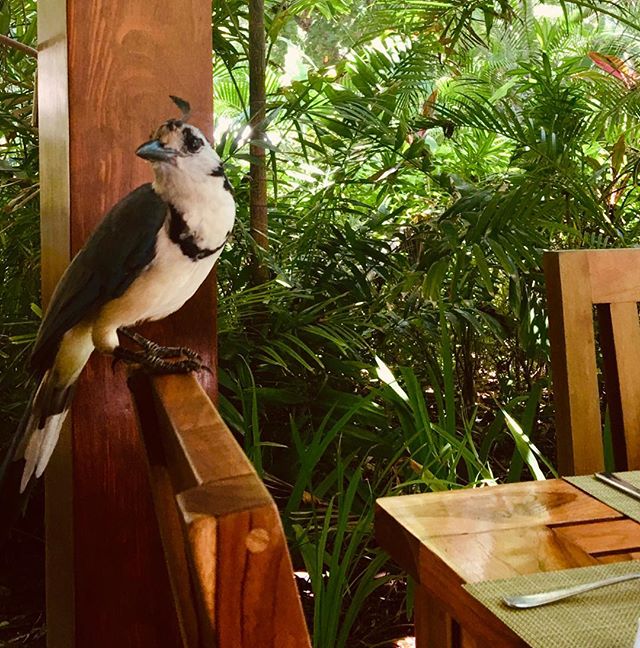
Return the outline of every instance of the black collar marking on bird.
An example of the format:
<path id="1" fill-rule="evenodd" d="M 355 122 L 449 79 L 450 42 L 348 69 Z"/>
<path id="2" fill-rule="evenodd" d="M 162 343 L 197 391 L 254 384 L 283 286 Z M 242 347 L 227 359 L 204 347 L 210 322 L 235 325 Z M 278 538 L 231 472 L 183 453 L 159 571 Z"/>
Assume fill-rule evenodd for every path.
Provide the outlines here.
<path id="1" fill-rule="evenodd" d="M 170 213 L 169 228 L 169 236 L 170 240 L 179 246 L 183 254 L 188 257 L 194 262 L 205 258 L 217 252 L 225 246 L 227 237 L 220 245 L 213 249 L 198 247 L 194 233 L 190 231 L 182 213 L 181 213 L 171 204 L 169 204 Z"/>
<path id="2" fill-rule="evenodd" d="M 233 189 L 227 178 L 222 165 L 220 165 L 210 173 L 211 176 L 216 177 L 223 177 L 224 179 L 223 188 L 233 194 Z"/>

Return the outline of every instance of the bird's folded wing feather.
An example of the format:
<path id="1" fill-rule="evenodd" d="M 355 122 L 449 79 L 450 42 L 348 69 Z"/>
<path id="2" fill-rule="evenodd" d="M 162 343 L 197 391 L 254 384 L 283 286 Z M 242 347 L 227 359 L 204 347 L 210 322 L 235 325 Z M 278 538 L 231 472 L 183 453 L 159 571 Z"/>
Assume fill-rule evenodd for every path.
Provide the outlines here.
<path id="1" fill-rule="evenodd" d="M 155 192 L 150 184 L 145 184 L 133 191 L 112 208 L 64 273 L 54 292 L 38 333 L 31 358 L 32 366 L 37 373 L 44 372 L 52 363 L 63 335 L 70 329 L 110 300 L 123 294 L 144 267 L 151 263 L 155 255 L 156 236 L 165 219 L 168 206 Z"/>

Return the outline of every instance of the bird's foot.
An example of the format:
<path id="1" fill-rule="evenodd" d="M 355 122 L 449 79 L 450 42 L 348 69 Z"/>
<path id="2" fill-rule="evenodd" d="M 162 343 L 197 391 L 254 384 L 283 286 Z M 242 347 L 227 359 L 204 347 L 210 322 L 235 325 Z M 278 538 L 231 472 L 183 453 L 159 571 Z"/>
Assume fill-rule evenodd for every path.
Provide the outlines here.
<path id="1" fill-rule="evenodd" d="M 112 364 L 113 368 L 120 361 L 129 364 L 137 364 L 147 372 L 155 374 L 189 373 L 196 371 L 205 370 L 211 372 L 210 368 L 205 365 L 200 361 L 192 358 L 168 360 L 164 357 L 141 351 L 135 351 L 119 346 L 114 349 L 113 353 L 114 359 Z"/>
<path id="2" fill-rule="evenodd" d="M 159 358 L 178 358 L 182 357 L 195 362 L 202 364 L 202 358 L 197 352 L 187 347 L 182 347 L 162 346 L 148 339 L 127 327 L 119 327 L 118 332 L 138 345 L 149 355 Z"/>

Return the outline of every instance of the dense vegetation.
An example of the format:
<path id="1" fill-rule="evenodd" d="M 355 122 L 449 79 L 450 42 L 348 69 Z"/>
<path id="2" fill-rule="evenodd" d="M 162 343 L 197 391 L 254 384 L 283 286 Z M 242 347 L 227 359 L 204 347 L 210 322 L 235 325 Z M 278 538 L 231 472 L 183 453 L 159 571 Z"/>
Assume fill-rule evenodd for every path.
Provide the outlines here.
<path id="1" fill-rule="evenodd" d="M 407 632 L 403 590 L 396 573 L 371 538 L 373 500 L 384 494 L 455 488 L 542 476 L 553 471 L 552 418 L 541 258 L 544 248 L 630 246 L 638 243 L 638 80 L 640 12 L 631 2 L 581 0 L 544 4 L 531 0 L 411 0 L 306 0 L 267 4 L 268 74 L 269 253 L 257 249 L 248 233 L 248 39 L 244 1 L 214 2 L 216 142 L 236 189 L 240 215 L 233 242 L 220 260 L 219 344 L 222 413 L 243 439 L 247 452 L 279 499 L 298 569 L 309 573 L 307 605 L 317 648 L 375 645 Z M 10 432 L 25 401 L 23 358 L 37 322 L 37 133 L 32 116 L 35 62 L 27 54 L 14 50 L 3 52 L 0 123 L 1 167 L 0 226 L 1 290 L 0 387 L 3 423 Z M 3 32 L 24 43 L 34 44 L 34 0 L 6 0 L 0 4 Z M 254 285 L 249 261 L 256 253 L 270 270 L 271 281 Z"/>

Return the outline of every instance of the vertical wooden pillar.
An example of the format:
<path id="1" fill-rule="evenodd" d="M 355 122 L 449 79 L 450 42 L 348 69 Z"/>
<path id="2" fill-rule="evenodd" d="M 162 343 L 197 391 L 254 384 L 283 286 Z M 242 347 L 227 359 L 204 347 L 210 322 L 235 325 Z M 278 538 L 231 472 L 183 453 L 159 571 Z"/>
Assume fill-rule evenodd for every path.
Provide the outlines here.
<path id="1" fill-rule="evenodd" d="M 39 106 L 41 145 L 43 291 L 46 300 L 68 260 L 79 249 L 109 207 L 134 188 L 151 179 L 151 168 L 133 154 L 135 150 L 163 120 L 180 115 L 167 96 L 173 94 L 192 102 L 193 123 L 212 135 L 211 7 L 209 0 L 39 0 Z M 143 453 L 122 366 L 112 371 L 109 358 L 93 357 L 80 382 L 68 428 L 47 474 L 47 578 L 49 645 L 53 648 L 180 646 L 160 542 L 152 507 Z M 164 343 L 186 344 L 199 351 L 210 366 L 215 367 L 215 285 L 212 277 L 184 309 L 164 322 L 147 327 L 145 333 Z M 201 375 L 209 394 L 215 392 L 215 376 Z"/>

